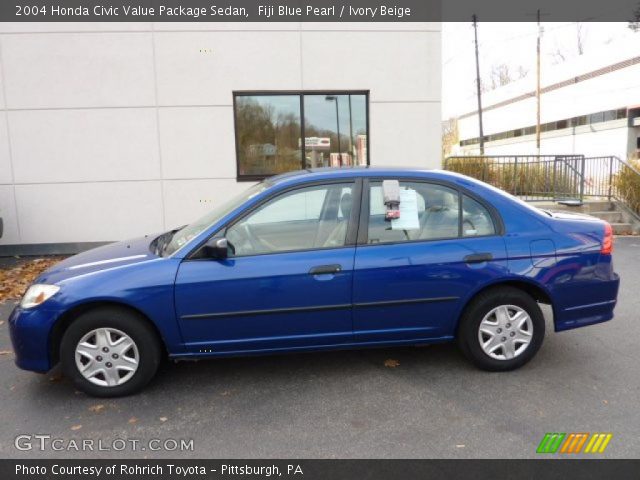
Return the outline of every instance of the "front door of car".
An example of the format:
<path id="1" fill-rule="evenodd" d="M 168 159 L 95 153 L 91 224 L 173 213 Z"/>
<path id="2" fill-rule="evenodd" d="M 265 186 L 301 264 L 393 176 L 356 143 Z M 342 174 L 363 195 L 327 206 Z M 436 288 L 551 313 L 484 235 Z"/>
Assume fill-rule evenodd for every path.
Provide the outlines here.
<path id="1" fill-rule="evenodd" d="M 400 181 L 401 192 L 400 219 L 386 221 L 381 181 L 371 181 L 363 187 L 365 192 L 354 272 L 354 337 L 357 342 L 386 342 L 442 338 L 454 335 L 457 316 L 468 293 L 506 271 L 506 252 L 504 242 L 488 209 L 475 199 L 451 187 L 434 183 L 411 181 Z"/>
<path id="2" fill-rule="evenodd" d="M 305 186 L 277 194 L 247 214 L 233 221 L 214 236 L 227 238 L 230 253 L 226 259 L 194 258 L 183 261 L 177 275 L 175 291 L 176 310 L 184 340 L 188 349 L 197 353 L 237 352 L 333 345 L 351 342 L 353 338 L 352 329 L 351 304 L 356 227 L 352 217 L 360 203 L 359 182 L 343 181 L 339 183 Z"/>

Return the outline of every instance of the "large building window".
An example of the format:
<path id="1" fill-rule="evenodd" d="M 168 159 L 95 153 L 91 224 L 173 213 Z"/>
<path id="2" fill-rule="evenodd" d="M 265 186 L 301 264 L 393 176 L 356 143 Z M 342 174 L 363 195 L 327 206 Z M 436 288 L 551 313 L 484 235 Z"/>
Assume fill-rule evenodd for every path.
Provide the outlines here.
<path id="1" fill-rule="evenodd" d="M 368 165 L 368 91 L 336 92 L 315 92 L 234 92 L 234 108 L 237 161 L 237 175 L 239 180 L 256 180 L 280 173 L 307 168 L 353 166 Z"/>

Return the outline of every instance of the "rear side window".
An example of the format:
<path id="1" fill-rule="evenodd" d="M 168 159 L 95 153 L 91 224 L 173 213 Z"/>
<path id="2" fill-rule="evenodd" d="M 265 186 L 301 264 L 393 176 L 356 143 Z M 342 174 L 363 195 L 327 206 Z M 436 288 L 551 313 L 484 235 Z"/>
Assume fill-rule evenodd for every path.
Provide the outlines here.
<path id="1" fill-rule="evenodd" d="M 475 200 L 463 194 L 462 209 L 462 234 L 464 237 L 483 236 L 495 234 L 495 227 L 491 216 L 487 209 Z"/>
<path id="2" fill-rule="evenodd" d="M 389 221 L 385 219 L 386 208 L 383 201 L 382 182 L 372 182 L 370 186 L 370 208 L 368 234 L 368 240 L 369 244 L 435 239 L 459 238 L 460 218 L 458 191 L 441 185 L 420 182 L 400 182 L 401 198 L 405 197 L 400 206 L 401 214 L 400 219 Z"/>

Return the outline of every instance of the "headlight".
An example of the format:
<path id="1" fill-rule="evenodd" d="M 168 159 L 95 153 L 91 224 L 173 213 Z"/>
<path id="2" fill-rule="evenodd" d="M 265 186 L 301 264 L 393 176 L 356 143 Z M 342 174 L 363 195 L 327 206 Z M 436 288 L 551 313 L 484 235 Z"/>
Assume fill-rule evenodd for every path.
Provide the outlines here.
<path id="1" fill-rule="evenodd" d="M 60 290 L 60 287 L 55 285 L 39 284 L 35 284 L 30 286 L 20 302 L 20 306 L 25 309 L 37 306 L 43 303 Z"/>

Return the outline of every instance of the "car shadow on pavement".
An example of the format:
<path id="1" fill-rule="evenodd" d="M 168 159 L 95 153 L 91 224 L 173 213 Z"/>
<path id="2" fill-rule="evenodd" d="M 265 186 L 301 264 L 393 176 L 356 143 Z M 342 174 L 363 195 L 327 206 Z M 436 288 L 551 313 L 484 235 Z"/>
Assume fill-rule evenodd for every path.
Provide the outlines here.
<path id="1" fill-rule="evenodd" d="M 197 395 L 218 393 L 225 396 L 239 390 L 249 390 L 257 395 L 280 388 L 288 389 L 307 388 L 312 384 L 337 385 L 353 384 L 380 376 L 386 377 L 391 376 L 401 377 L 418 373 L 422 375 L 446 371 L 454 376 L 456 370 L 464 371 L 475 370 L 462 356 L 452 343 L 425 346 L 351 350 L 217 358 L 174 362 L 168 359 L 162 363 L 157 375 L 142 392 L 129 398 L 140 396 L 153 397 L 157 395 L 186 396 L 192 398 Z M 74 388 L 72 382 L 61 374 L 60 367 L 56 366 L 53 370 L 42 376 L 34 375 L 28 388 L 37 398 L 62 400 L 66 397 L 87 396 Z"/>

